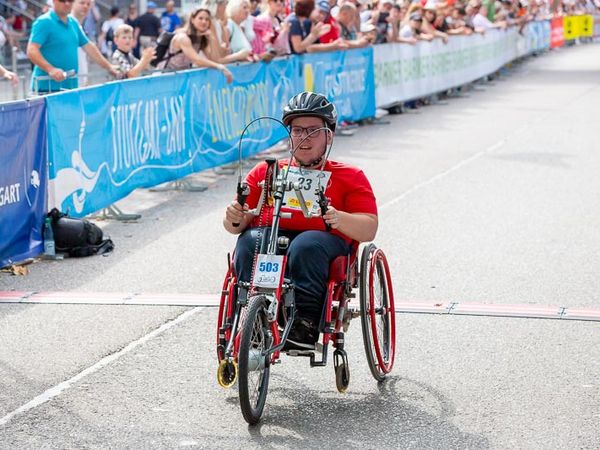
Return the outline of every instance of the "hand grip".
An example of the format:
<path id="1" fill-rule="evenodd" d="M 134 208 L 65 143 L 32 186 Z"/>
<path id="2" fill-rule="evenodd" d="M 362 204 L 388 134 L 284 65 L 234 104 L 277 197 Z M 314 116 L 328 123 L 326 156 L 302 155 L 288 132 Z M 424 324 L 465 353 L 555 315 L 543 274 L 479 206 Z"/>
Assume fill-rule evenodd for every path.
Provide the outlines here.
<path id="1" fill-rule="evenodd" d="M 237 188 L 237 197 L 236 199 L 238 203 L 239 204 L 243 207 L 250 192 L 249 186 L 248 186 L 246 182 L 239 182 Z M 233 228 L 234 227 L 239 227 L 240 223 L 232 223 Z"/>
<path id="2" fill-rule="evenodd" d="M 322 217 L 325 213 L 326 214 L 328 206 L 329 206 L 329 202 L 324 193 L 322 189 L 319 189 L 318 192 L 318 203 L 320 207 Z M 326 231 L 331 231 L 331 225 L 325 222 L 324 218 L 323 221 L 325 225 Z"/>

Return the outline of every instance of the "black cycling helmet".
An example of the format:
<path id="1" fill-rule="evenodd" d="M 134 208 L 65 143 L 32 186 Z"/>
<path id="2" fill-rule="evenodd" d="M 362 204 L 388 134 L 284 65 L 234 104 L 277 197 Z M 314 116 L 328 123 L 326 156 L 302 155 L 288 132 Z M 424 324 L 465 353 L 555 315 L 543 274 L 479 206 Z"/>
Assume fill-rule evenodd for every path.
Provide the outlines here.
<path id="1" fill-rule="evenodd" d="M 296 117 L 307 116 L 311 116 L 318 117 L 324 120 L 326 125 L 331 131 L 335 131 L 337 120 L 337 112 L 335 107 L 324 95 L 306 91 L 293 96 L 289 101 L 287 105 L 283 108 L 283 115 L 282 120 L 285 125 L 289 125 L 292 119 Z"/>

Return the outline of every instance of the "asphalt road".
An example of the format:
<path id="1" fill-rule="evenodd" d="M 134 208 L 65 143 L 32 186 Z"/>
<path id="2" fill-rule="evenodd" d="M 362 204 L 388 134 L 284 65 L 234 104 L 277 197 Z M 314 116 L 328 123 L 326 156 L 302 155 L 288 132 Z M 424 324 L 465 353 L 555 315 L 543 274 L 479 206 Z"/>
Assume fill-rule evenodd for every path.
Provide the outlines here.
<path id="1" fill-rule="evenodd" d="M 352 373 L 348 394 L 337 394 L 333 367 L 310 369 L 305 359 L 284 357 L 281 365 L 274 366 L 262 425 L 248 428 L 240 413 L 236 389 L 222 390 L 215 381 L 214 332 L 216 309 L 148 306 L 49 305 L 0 305 L 0 448 L 378 448 L 465 448 L 600 449 L 600 330 L 598 322 L 398 314 L 398 359 L 392 376 L 380 386 L 371 378 L 364 356 L 358 320 L 351 325 L 347 345 Z M 337 137 L 332 157 L 362 166 L 372 182 L 380 205 L 380 227 L 376 242 L 389 256 L 397 299 L 404 301 L 450 301 L 600 308 L 600 145 L 599 140 L 600 44 L 560 50 L 516 65 L 507 76 L 447 104 L 422 108 L 421 113 L 390 116 L 391 124 L 361 127 L 353 137 Z M 236 240 L 221 229 L 222 208 L 234 194 L 234 177 L 206 173 L 194 177 L 211 184 L 206 193 L 138 191 L 120 204 L 125 210 L 144 214 L 139 223 L 102 223 L 118 247 L 111 256 L 32 264 L 26 277 L 0 276 L 0 289 L 88 292 L 218 293 L 226 267 L 225 256 Z M 45 392 L 55 397 L 38 405 L 27 404 Z M 25 404 L 27 410 L 12 415 Z"/>

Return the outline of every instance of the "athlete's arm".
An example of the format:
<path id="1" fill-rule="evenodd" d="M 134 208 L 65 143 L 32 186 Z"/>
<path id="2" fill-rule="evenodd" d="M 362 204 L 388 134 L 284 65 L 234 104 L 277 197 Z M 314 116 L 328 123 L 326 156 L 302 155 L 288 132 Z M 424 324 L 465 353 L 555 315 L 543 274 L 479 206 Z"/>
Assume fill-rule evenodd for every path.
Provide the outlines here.
<path id="1" fill-rule="evenodd" d="M 359 242 L 365 242 L 372 241 L 375 237 L 378 227 L 378 218 L 375 214 L 361 213 L 350 213 L 338 210 L 331 206 L 329 206 L 326 214 L 323 215 L 325 222 L 329 224 L 333 230 L 335 229 L 352 239 Z"/>

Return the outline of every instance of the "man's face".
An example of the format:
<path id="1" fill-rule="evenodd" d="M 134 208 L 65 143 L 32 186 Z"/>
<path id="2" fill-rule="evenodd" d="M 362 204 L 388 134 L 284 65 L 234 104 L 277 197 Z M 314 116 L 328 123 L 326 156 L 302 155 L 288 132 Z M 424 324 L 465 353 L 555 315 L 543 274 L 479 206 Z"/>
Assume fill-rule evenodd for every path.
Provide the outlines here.
<path id="1" fill-rule="evenodd" d="M 327 13 L 326 12 L 322 10 L 317 8 L 315 11 L 316 11 L 315 16 L 316 21 L 320 22 L 324 22 L 325 21 L 327 17 Z"/>
<path id="2" fill-rule="evenodd" d="M 174 6 L 175 6 L 173 2 L 169 1 L 170 2 L 167 2 L 165 6 L 166 10 L 168 13 L 172 13 L 174 10 Z"/>
<path id="3" fill-rule="evenodd" d="M 393 7 L 393 4 L 388 2 L 384 2 L 380 4 L 380 9 L 381 11 L 390 12 Z"/>
<path id="4" fill-rule="evenodd" d="M 76 0 L 73 4 L 72 10 L 73 14 L 80 17 L 87 16 L 88 13 L 91 7 L 91 1 L 89 0 Z"/>
<path id="5" fill-rule="evenodd" d="M 330 139 L 330 133 L 324 130 L 311 133 L 310 132 L 324 127 L 324 121 L 317 117 L 299 117 L 292 120 L 291 124 L 292 144 L 294 149 L 296 149 L 294 156 L 297 162 L 306 165 L 319 158 L 325 153 L 327 143 Z"/>
<path id="6" fill-rule="evenodd" d="M 125 53 L 129 53 L 133 46 L 133 37 L 132 33 L 123 33 L 118 36 L 114 36 L 114 41 L 116 45 L 119 50 Z"/>
<path id="7" fill-rule="evenodd" d="M 270 4 L 274 5 L 273 6 L 274 11 L 278 14 L 282 12 L 284 9 L 284 5 L 283 1 L 279 0 L 270 0 Z"/>
<path id="8" fill-rule="evenodd" d="M 54 6 L 54 10 L 56 14 L 63 17 L 66 16 L 71 13 L 72 8 L 73 4 L 73 0 L 54 0 L 53 4 Z"/>
<path id="9" fill-rule="evenodd" d="M 337 21 L 347 26 L 354 21 L 355 17 L 354 13 L 351 10 L 347 9 L 341 9 L 338 14 Z"/>

